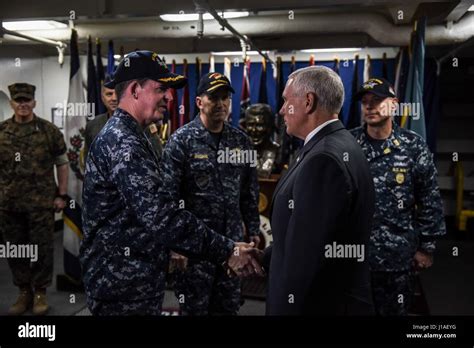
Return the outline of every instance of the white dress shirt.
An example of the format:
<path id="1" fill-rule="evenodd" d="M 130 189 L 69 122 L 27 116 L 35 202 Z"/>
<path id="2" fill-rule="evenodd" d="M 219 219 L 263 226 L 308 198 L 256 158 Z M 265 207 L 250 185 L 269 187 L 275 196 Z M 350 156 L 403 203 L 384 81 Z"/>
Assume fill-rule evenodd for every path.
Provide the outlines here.
<path id="1" fill-rule="evenodd" d="M 327 125 L 331 123 L 340 120 L 338 119 L 332 119 L 330 120 L 325 122 L 317 127 L 309 133 L 305 139 L 304 145 L 305 145 L 323 128 Z"/>

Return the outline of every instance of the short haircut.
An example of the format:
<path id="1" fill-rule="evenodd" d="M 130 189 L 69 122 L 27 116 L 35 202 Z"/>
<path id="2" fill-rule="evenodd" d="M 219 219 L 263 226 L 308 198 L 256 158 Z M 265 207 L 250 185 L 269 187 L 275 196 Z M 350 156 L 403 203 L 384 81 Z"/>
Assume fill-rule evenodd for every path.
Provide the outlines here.
<path id="1" fill-rule="evenodd" d="M 344 87 L 341 79 L 338 74 L 331 69 L 323 66 L 311 66 L 297 70 L 288 76 L 288 80 L 293 79 L 292 85 L 294 86 L 295 92 L 299 94 L 310 93 L 315 93 L 318 99 L 318 105 L 324 110 L 331 114 L 339 113 L 342 107 L 344 100 Z"/>
<path id="2" fill-rule="evenodd" d="M 124 93 L 127 88 L 131 83 L 136 82 L 141 86 L 143 87 L 146 82 L 149 79 L 145 78 L 141 78 L 143 79 L 135 79 L 121 82 L 116 85 L 115 86 L 114 88 L 116 93 L 117 101 L 118 102 L 120 102 L 121 98 L 122 98 Z"/>

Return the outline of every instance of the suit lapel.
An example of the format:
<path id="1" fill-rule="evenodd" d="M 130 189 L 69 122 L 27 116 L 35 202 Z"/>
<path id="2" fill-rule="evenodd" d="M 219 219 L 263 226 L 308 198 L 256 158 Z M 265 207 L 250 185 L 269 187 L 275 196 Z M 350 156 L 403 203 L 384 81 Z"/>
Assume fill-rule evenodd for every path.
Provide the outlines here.
<path id="1" fill-rule="evenodd" d="M 273 194 L 271 207 L 270 212 L 270 218 L 272 213 L 273 207 L 273 203 L 279 191 L 301 162 L 303 162 L 304 156 L 321 140 L 327 135 L 336 131 L 344 128 L 343 124 L 338 120 L 327 125 L 318 132 L 300 151 L 297 157 L 296 161 L 290 168 L 283 178 L 281 178 L 276 187 Z"/>

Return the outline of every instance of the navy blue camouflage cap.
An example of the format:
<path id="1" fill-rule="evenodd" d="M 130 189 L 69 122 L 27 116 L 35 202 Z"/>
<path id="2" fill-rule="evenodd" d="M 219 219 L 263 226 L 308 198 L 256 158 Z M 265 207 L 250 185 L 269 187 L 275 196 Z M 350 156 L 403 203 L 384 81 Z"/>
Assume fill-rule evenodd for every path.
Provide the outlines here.
<path id="1" fill-rule="evenodd" d="M 126 55 L 117 68 L 111 81 L 104 83 L 104 86 L 108 88 L 113 88 L 119 83 L 131 80 L 147 78 L 159 82 L 168 87 L 179 89 L 185 86 L 187 82 L 187 77 L 170 72 L 167 66 L 162 59 L 160 59 L 157 53 L 150 51 L 135 51 Z"/>
<path id="2" fill-rule="evenodd" d="M 363 95 L 367 93 L 371 93 L 383 98 L 390 97 L 395 98 L 396 96 L 395 92 L 391 84 L 386 79 L 382 78 L 371 78 L 362 84 L 362 85 L 354 96 L 355 100 L 361 99 Z"/>
<path id="3" fill-rule="evenodd" d="M 221 88 L 224 88 L 233 93 L 235 92 L 230 83 L 230 82 L 226 76 L 222 74 L 214 72 L 210 72 L 201 78 L 197 90 L 197 95 L 207 94 L 211 94 L 215 91 Z"/>

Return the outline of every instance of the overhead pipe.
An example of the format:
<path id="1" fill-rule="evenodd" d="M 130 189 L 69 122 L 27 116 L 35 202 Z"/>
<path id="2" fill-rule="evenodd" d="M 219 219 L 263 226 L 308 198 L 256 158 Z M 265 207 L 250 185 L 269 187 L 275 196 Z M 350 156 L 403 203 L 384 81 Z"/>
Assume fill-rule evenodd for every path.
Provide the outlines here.
<path id="1" fill-rule="evenodd" d="M 233 19 L 229 21 L 240 35 L 250 37 L 267 36 L 292 34 L 357 33 L 366 33 L 382 45 L 389 46 L 405 46 L 409 44 L 412 30 L 412 25 L 395 25 L 381 15 L 375 14 L 355 14 L 296 14 L 292 21 L 286 16 L 253 16 Z M 167 22 L 147 19 L 142 21 L 122 21 L 118 23 L 75 23 L 79 38 L 85 40 L 89 35 L 106 39 L 129 39 L 190 38 L 196 36 L 195 22 Z M 426 28 L 425 37 L 427 45 L 444 45 L 461 43 L 474 36 L 474 13 L 469 13 L 456 23 L 454 23 L 448 27 L 444 25 L 433 25 Z M 205 21 L 204 37 L 231 37 L 231 32 L 221 30 L 221 24 L 217 21 Z M 42 37 L 58 41 L 69 41 L 70 31 L 66 29 L 56 29 L 54 30 L 39 30 L 34 32 Z"/>

